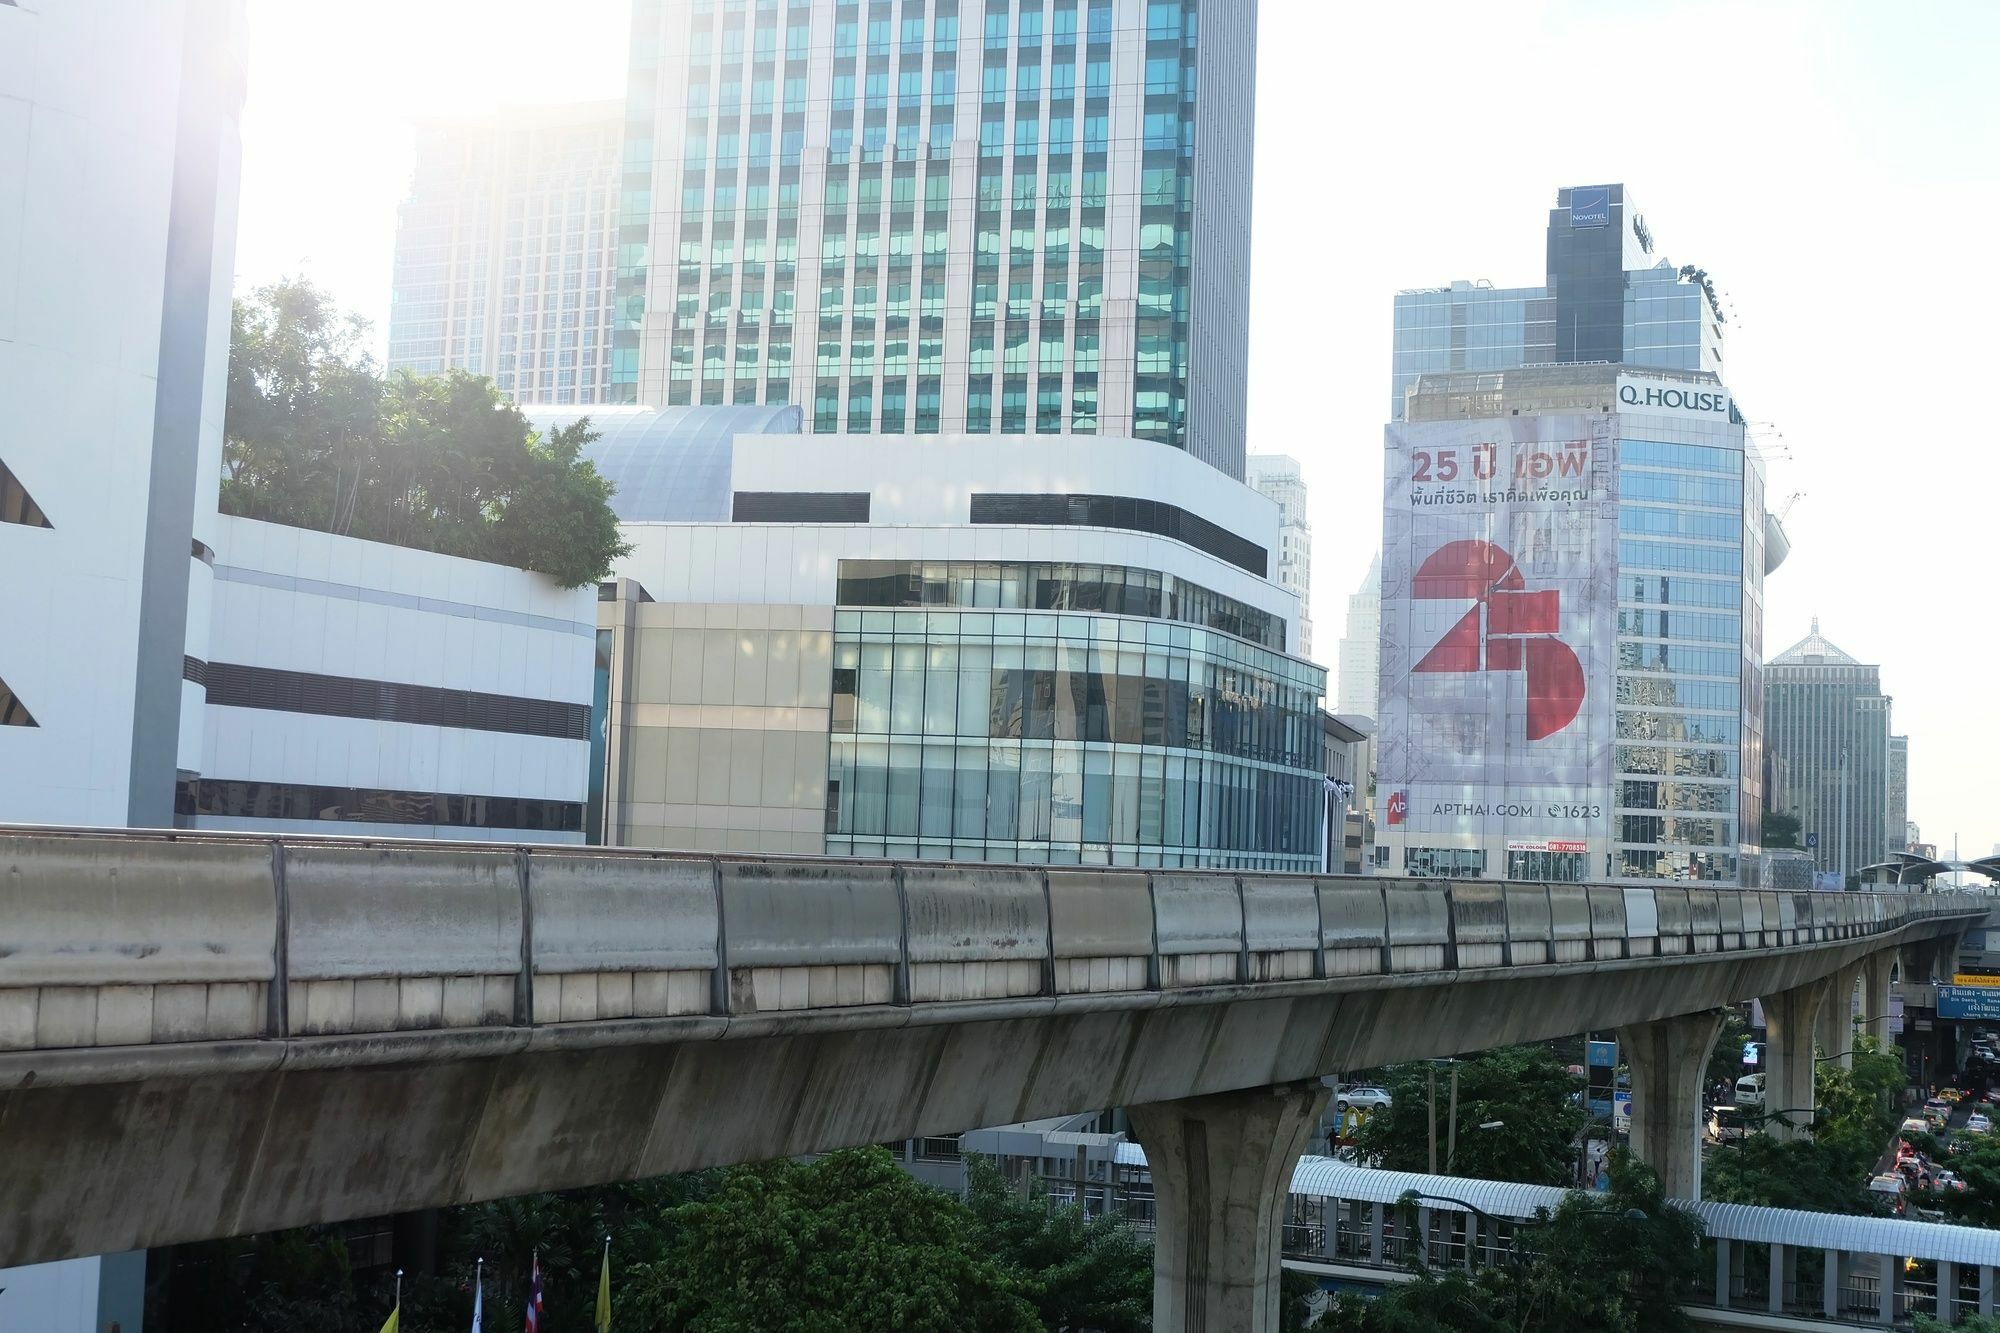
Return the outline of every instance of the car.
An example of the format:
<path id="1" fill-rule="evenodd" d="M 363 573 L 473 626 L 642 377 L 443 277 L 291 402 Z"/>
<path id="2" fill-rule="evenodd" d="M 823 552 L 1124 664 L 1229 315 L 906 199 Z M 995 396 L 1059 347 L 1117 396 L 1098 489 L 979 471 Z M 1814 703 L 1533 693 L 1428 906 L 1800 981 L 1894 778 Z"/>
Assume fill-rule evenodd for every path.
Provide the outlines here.
<path id="1" fill-rule="evenodd" d="M 1378 1086 L 1358 1086 L 1345 1089 L 1336 1094 L 1335 1105 L 1338 1111 L 1345 1112 L 1351 1109 L 1370 1111 L 1385 1108 L 1392 1104 L 1392 1096 L 1388 1091 Z"/>
<path id="2" fill-rule="evenodd" d="M 1738 1078 L 1735 1085 L 1735 1102 L 1738 1107 L 1761 1107 L 1765 1100 L 1765 1074 L 1759 1073 Z"/>
<path id="3" fill-rule="evenodd" d="M 1976 1112 L 1969 1116 L 1964 1127 L 1967 1132 L 1975 1134 L 1985 1134 L 1990 1132 L 1992 1128 L 1992 1120 L 1985 1114 Z"/>

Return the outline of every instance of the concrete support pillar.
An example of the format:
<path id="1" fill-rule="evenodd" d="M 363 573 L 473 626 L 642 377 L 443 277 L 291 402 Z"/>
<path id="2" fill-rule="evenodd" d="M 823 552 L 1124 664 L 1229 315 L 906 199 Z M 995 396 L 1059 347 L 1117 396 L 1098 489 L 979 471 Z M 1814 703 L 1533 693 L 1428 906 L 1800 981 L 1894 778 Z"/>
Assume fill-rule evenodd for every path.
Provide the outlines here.
<path id="1" fill-rule="evenodd" d="M 1702 1088 L 1706 1065 L 1725 1018 L 1719 1010 L 1633 1025 L 1619 1030 L 1619 1042 L 1630 1067 L 1632 1083 L 1631 1151 L 1658 1172 L 1668 1198 L 1698 1202 L 1701 1196 Z"/>
<path id="2" fill-rule="evenodd" d="M 1824 978 L 1763 998 L 1768 1043 L 1765 1060 L 1765 1114 L 1780 1113 L 1776 1119 L 1765 1121 L 1767 1132 L 1778 1138 L 1811 1137 L 1811 1113 L 1814 1106 L 1814 1060 L 1813 1039 L 1819 1014 L 1826 1001 L 1831 982 Z"/>
<path id="3" fill-rule="evenodd" d="M 1991 1316 L 1995 1311 L 1995 1267 L 1983 1265 L 1979 1268 L 1978 1285 L 1978 1313 L 1982 1316 Z"/>
<path id="4" fill-rule="evenodd" d="M 1833 973 L 1829 980 L 1829 993 L 1820 1011 L 1815 1041 L 1843 1069 L 1851 1068 L 1853 1040 L 1853 993 L 1863 970 L 1863 963 L 1857 962 Z"/>
<path id="5" fill-rule="evenodd" d="M 1822 1313 L 1827 1320 L 1837 1319 L 1839 1315 L 1840 1275 L 1842 1252 L 1834 1249 L 1823 1250 L 1824 1266 L 1822 1289 L 1823 1307 Z"/>
<path id="6" fill-rule="evenodd" d="M 1386 1205 L 1376 1201 L 1369 1206 L 1369 1223 L 1368 1250 L 1370 1262 L 1378 1266 L 1386 1264 L 1385 1245 L 1385 1219 Z"/>
<path id="7" fill-rule="evenodd" d="M 1767 1312 L 1779 1315 L 1785 1309 L 1786 1255 L 1788 1247 L 1781 1243 L 1774 1242 L 1768 1248 L 1767 1287 Z"/>
<path id="8" fill-rule="evenodd" d="M 1879 1299 L 1878 1312 L 1879 1322 L 1885 1325 L 1893 1324 L 1896 1310 L 1896 1283 L 1901 1264 L 1896 1256 L 1888 1254 L 1878 1255 L 1879 1273 Z"/>
<path id="9" fill-rule="evenodd" d="M 1729 1309 L 1732 1287 L 1732 1243 L 1728 1238 L 1716 1237 L 1715 1297 L 1714 1303 L 1717 1308 Z"/>
<path id="10" fill-rule="evenodd" d="M 1875 1038 L 1886 1051 L 1891 1044 L 1890 1019 L 1892 970 L 1897 958 L 1897 950 L 1884 949 L 1867 956 L 1863 961 L 1863 988 L 1862 1009 L 1864 1033 Z"/>
<path id="11" fill-rule="evenodd" d="M 1948 1324 L 1956 1324 L 1957 1267 L 1953 1262 L 1941 1261 L 1936 1264 L 1935 1317 L 1942 1322 Z"/>
<path id="12" fill-rule="evenodd" d="M 1321 1083 L 1311 1082 L 1209 1095 L 1129 1108 L 1130 1120 L 1146 1152 L 1156 1199 L 1154 1328 L 1166 1333 L 1218 1333 L 1222 1330 L 1277 1333 L 1279 1325 L 1282 1218 L 1293 1170 L 1330 1093 Z"/>

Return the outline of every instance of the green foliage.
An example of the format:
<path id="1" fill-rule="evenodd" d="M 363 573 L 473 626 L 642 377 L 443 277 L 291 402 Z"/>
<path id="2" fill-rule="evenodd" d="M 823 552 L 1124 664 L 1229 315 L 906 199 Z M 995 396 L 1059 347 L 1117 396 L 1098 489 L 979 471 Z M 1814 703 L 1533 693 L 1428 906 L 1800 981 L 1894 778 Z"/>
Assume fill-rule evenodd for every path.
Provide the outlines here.
<path id="1" fill-rule="evenodd" d="M 1713 1047 L 1704 1074 L 1706 1084 L 1727 1083 L 1732 1084 L 1743 1071 L 1742 1053 L 1751 1031 L 1748 1022 L 1737 1008 L 1731 1006 L 1724 1011 L 1723 1027 Z"/>
<path id="2" fill-rule="evenodd" d="M 1871 1170 L 1901 1124 L 1895 1101 L 1906 1080 L 1900 1057 L 1868 1036 L 1855 1036 L 1851 1069 L 1843 1069 L 1830 1060 L 1817 1065 L 1815 1095 L 1817 1110 L 1813 1139 L 1779 1142 L 1761 1133 L 1715 1149 L 1703 1167 L 1703 1192 L 1710 1200 L 1863 1215 L 1881 1212 L 1881 1204 L 1865 1189 Z"/>
<path id="3" fill-rule="evenodd" d="M 1517 1046 L 1484 1053 L 1460 1063 L 1456 1157 L 1448 1162 L 1448 1070 L 1437 1069 L 1436 1109 L 1439 1171 L 1462 1177 L 1564 1186 L 1573 1181 L 1574 1139 L 1588 1121 L 1588 1111 L 1571 1099 L 1583 1085 L 1549 1049 Z M 1429 1064 L 1390 1065 L 1380 1082 L 1392 1093 L 1394 1103 L 1373 1113 L 1357 1134 L 1357 1152 L 1388 1170 L 1427 1171 L 1430 1147 L 1427 1108 Z M 1501 1121 L 1502 1129 L 1481 1131 L 1478 1124 Z"/>
<path id="4" fill-rule="evenodd" d="M 1798 849 L 1800 845 L 1801 820 L 1797 815 L 1773 811 L 1763 814 L 1761 825 L 1761 845 L 1765 850 Z"/>
<path id="5" fill-rule="evenodd" d="M 1049 1330 L 1090 1329 L 1105 1333 L 1143 1333 L 1150 1328 L 1153 1278 L 1152 1250 L 1122 1219 L 1103 1217 L 1087 1220 L 1076 1206 L 1052 1207 L 1042 1184 L 1037 1179 L 1025 1193 L 1011 1186 L 991 1159 L 977 1156 L 966 1158 L 968 1205 L 983 1249 L 1026 1277 L 1042 1321 Z"/>
<path id="6" fill-rule="evenodd" d="M 1947 1323 L 1919 1313 L 1914 1319 L 1913 1333 L 2000 1333 L 2000 1316 L 1987 1316 L 1971 1315 L 1963 1317 L 1955 1324 Z"/>
<path id="7" fill-rule="evenodd" d="M 1601 1330 L 1605 1333 L 1675 1333 L 1695 1326 L 1678 1304 L 1678 1293 L 1701 1274 L 1700 1221 L 1664 1198 L 1657 1175 L 1620 1153 L 1613 1155 L 1607 1195 L 1572 1193 L 1555 1212 L 1519 1226 L 1520 1260 L 1512 1265 L 1466 1272 L 1418 1270 L 1410 1282 L 1389 1289 L 1376 1301 L 1337 1298 L 1315 1328 L 1342 1333 L 1424 1333 L 1429 1330 L 1475 1333 L 1566 1333 L 1576 1330 Z"/>
<path id="8" fill-rule="evenodd" d="M 435 377 L 399 373 L 384 381 L 361 346 L 366 325 L 336 311 L 330 299 L 310 283 L 294 280 L 263 288 L 234 307 L 221 503 L 223 512 L 535 570 L 570 588 L 596 582 L 626 550 L 607 502 L 611 487 L 579 453 L 595 436 L 585 419 L 541 439 L 488 379 L 453 370 Z"/>
<path id="9" fill-rule="evenodd" d="M 1948 1167 L 1965 1182 L 1965 1190 L 1930 1191 L 1920 1196 L 1921 1207 L 1940 1209 L 1950 1222 L 1989 1228 L 2000 1227 L 2000 1140 L 1960 1133 L 1960 1141 L 1971 1145 L 1948 1159 Z"/>
<path id="10" fill-rule="evenodd" d="M 721 1333 L 754 1328 L 785 1333 L 825 1333 L 853 1329 L 896 1329 L 919 1333 L 1037 1333 L 1042 1327 L 1024 1281 L 996 1258 L 981 1252 L 979 1224 L 961 1202 L 904 1174 L 884 1150 L 872 1148 L 837 1152 L 807 1164 L 775 1162 L 735 1169 L 715 1196 L 673 1210 L 678 1232 L 663 1259 L 634 1273 L 628 1287 L 639 1327 L 682 1333 Z"/>

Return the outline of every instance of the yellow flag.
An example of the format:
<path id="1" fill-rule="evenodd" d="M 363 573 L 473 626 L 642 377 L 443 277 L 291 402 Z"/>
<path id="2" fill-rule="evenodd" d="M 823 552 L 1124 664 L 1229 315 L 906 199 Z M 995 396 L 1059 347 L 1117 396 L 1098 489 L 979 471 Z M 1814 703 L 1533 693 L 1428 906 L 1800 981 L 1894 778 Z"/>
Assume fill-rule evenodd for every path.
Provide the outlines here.
<path id="1" fill-rule="evenodd" d="M 382 1327 L 380 1333 L 399 1333 L 400 1301 L 395 1307 Z"/>
<path id="2" fill-rule="evenodd" d="M 609 1243 L 607 1239 L 602 1262 L 598 1287 L 594 1329 L 594 1333 L 610 1333 L 611 1325 L 611 1296 L 609 1262 Z M 387 1333 L 396 1333 L 393 1329 Z"/>

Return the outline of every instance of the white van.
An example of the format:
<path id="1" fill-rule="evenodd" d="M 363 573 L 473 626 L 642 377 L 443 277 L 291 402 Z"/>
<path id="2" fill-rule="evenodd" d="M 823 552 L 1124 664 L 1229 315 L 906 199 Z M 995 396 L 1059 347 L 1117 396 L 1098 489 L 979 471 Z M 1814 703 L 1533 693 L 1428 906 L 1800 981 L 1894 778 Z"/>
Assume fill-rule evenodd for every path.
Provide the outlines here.
<path id="1" fill-rule="evenodd" d="M 1740 1107 L 1762 1107 L 1765 1102 L 1765 1076 L 1762 1072 L 1741 1077 L 1735 1083 L 1735 1104 Z"/>

